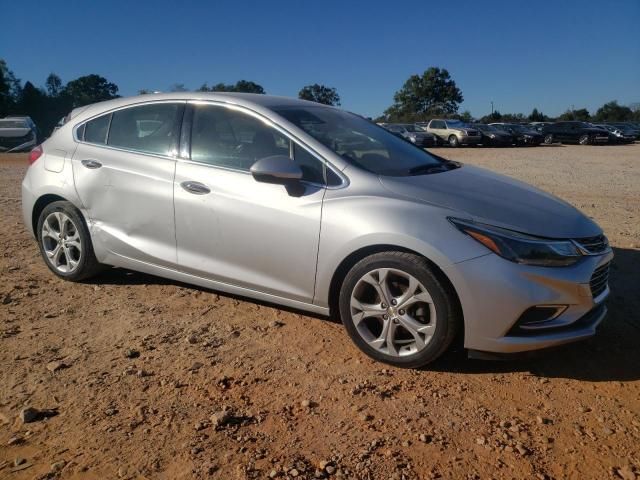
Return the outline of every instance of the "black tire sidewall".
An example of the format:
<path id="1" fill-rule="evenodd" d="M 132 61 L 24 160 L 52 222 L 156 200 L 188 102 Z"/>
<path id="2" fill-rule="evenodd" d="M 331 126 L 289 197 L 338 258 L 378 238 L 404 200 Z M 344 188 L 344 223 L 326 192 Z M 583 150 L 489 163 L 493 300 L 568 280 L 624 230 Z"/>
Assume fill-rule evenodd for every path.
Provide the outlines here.
<path id="1" fill-rule="evenodd" d="M 346 276 L 341 287 L 339 301 L 340 316 L 343 324 L 353 342 L 366 354 L 376 360 L 396 366 L 406 368 L 416 368 L 421 367 L 431 362 L 441 355 L 451 342 L 451 334 L 449 330 L 455 327 L 454 322 L 451 302 L 447 292 L 441 283 L 429 269 L 425 261 L 418 256 L 412 255 L 375 254 L 357 263 Z M 436 313 L 437 321 L 434 335 L 425 349 L 415 354 L 404 357 L 397 357 L 386 355 L 369 346 L 358 332 L 352 320 L 350 309 L 351 294 L 359 279 L 367 273 L 379 268 L 390 268 L 400 270 L 412 275 L 420 281 L 428 291 L 433 300 Z"/>
<path id="2" fill-rule="evenodd" d="M 88 271 L 89 256 L 93 256 L 93 250 L 89 232 L 85 222 L 80 212 L 70 202 L 62 201 L 49 203 L 42 211 L 38 219 L 36 235 L 40 252 L 45 263 L 50 270 L 59 277 L 72 281 L 78 281 L 87 277 Z M 81 247 L 81 253 L 78 266 L 73 272 L 67 273 L 57 270 L 49 261 L 44 250 L 42 239 L 42 226 L 47 216 L 55 212 L 62 212 L 71 218 L 79 234 Z"/>

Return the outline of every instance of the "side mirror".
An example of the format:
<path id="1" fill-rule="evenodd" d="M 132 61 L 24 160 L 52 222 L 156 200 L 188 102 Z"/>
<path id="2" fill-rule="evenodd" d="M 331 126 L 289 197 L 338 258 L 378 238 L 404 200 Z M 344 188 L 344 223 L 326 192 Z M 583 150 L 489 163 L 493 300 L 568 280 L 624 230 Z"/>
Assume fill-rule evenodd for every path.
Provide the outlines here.
<path id="1" fill-rule="evenodd" d="M 251 166 L 250 171 L 256 181 L 260 182 L 269 183 L 284 184 L 302 180 L 303 173 L 299 166 L 292 161 L 289 157 L 282 155 L 275 155 L 260 159 Z"/>

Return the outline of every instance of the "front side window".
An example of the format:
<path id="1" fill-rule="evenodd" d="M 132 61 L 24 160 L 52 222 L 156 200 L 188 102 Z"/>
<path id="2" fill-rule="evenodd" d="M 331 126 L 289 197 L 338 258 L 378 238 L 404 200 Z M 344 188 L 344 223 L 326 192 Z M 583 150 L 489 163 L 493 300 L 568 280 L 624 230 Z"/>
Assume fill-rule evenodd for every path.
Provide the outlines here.
<path id="1" fill-rule="evenodd" d="M 272 107 L 275 112 L 342 157 L 348 162 L 375 174 L 397 176 L 406 176 L 433 171 L 430 167 L 442 167 L 446 163 L 360 116 L 329 107 L 315 106 L 293 107 Z"/>
<path id="2" fill-rule="evenodd" d="M 159 103 L 128 108 L 114 112 L 109 130 L 107 144 L 110 146 L 143 152 L 170 156 L 174 155 L 177 150 L 180 120 L 184 104 L 172 103 Z"/>
<path id="3" fill-rule="evenodd" d="M 258 160 L 269 156 L 278 155 L 290 156 L 290 143 L 289 139 L 261 120 L 247 114 L 225 107 L 209 105 L 195 105 L 193 117 L 191 137 L 191 160 L 213 165 L 248 171 L 253 164 Z"/>

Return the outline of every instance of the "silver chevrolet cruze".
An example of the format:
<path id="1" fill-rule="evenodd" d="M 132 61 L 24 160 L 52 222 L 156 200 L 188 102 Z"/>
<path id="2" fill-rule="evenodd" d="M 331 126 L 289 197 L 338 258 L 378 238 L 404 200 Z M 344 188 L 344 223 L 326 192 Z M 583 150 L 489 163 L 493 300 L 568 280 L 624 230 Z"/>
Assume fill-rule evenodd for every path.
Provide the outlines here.
<path id="1" fill-rule="evenodd" d="M 571 205 L 519 181 L 485 170 L 436 157 L 355 114 L 309 102 L 265 95 L 210 93 L 171 93 L 118 99 L 77 109 L 54 135 L 30 153 L 30 165 L 22 186 L 24 222 L 36 238 L 45 263 L 57 276 L 74 281 L 86 280 L 106 266 L 122 267 L 311 312 L 339 316 L 354 343 L 371 357 L 400 367 L 419 367 L 439 357 L 458 336 L 470 352 L 523 352 L 591 337 L 606 313 L 609 265 L 613 255 L 601 228 Z"/>

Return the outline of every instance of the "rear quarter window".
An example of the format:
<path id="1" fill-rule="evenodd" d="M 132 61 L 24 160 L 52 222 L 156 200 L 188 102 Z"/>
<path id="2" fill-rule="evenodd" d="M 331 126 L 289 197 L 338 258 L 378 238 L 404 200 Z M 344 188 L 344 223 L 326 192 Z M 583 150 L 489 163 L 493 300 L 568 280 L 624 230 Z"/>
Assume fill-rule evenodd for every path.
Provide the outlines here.
<path id="1" fill-rule="evenodd" d="M 85 142 L 97 144 L 105 144 L 111 116 L 111 114 L 107 114 L 87 122 L 84 126 L 83 139 Z"/>

